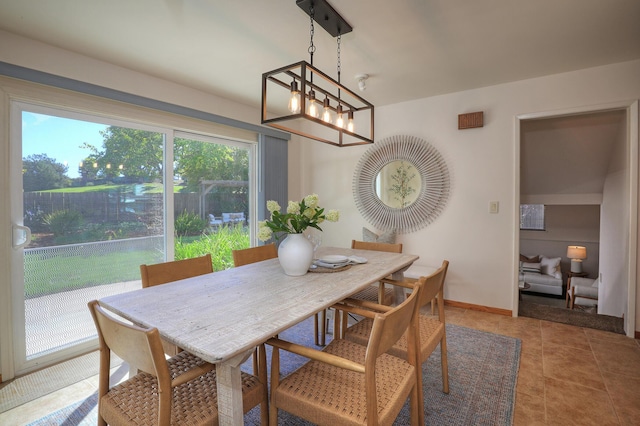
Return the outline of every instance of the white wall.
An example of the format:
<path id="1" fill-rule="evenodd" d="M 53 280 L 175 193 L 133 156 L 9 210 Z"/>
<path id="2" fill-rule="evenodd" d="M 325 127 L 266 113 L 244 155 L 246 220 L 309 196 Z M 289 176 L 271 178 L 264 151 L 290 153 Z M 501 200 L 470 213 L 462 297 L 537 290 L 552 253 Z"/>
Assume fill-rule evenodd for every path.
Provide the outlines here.
<path id="1" fill-rule="evenodd" d="M 509 310 L 514 309 L 515 243 L 517 239 L 517 199 L 518 177 L 516 137 L 514 131 L 516 116 L 520 115 L 598 105 L 640 98 L 640 60 L 440 96 L 378 108 L 376 112 L 376 140 L 399 134 L 418 136 L 434 146 L 444 156 L 451 174 L 451 198 L 441 217 L 426 228 L 412 234 L 399 236 L 407 251 L 420 255 L 419 263 L 438 266 L 444 257 L 451 261 L 444 298 Z M 343 212 L 341 222 L 325 227 L 324 245 L 346 245 L 351 238 L 361 238 L 361 228 L 368 225 L 356 209 L 351 192 L 351 182 L 356 163 L 367 147 L 345 148 L 339 151 L 332 147 L 300 140 L 300 155 L 290 176 L 294 197 L 317 191 L 326 207 L 339 208 Z M 484 110 L 485 126 L 479 129 L 457 130 L 457 114 Z M 489 201 L 500 201 L 499 214 L 489 214 Z"/>
<path id="2" fill-rule="evenodd" d="M 603 190 L 603 195 L 601 223 L 601 256 L 600 273 L 601 281 L 599 287 L 598 313 L 620 317 L 627 314 L 627 282 L 626 272 L 629 254 L 628 250 L 629 230 L 627 226 L 629 215 L 628 178 L 629 174 L 626 144 L 616 143 L 617 148 L 612 156 Z M 618 141 L 626 138 L 626 134 L 621 134 Z"/>
<path id="3" fill-rule="evenodd" d="M 0 30 L 0 61 L 85 82 L 120 91 L 195 109 L 259 125 L 260 119 L 259 110 L 168 81 L 97 60 Z"/>
<path id="4" fill-rule="evenodd" d="M 418 100 L 376 109 L 376 141 L 399 133 L 421 137 L 440 151 L 447 163 L 451 174 L 451 197 L 441 216 L 426 228 L 413 234 L 400 236 L 406 251 L 420 255 L 420 264 L 439 265 L 444 257 L 451 261 L 445 298 L 453 300 L 509 310 L 513 309 L 516 269 L 517 214 L 515 197 L 518 179 L 516 161 L 515 117 L 521 114 L 608 103 L 640 98 L 640 61 L 629 62 Z M 35 69 L 252 123 L 259 123 L 259 109 L 234 103 L 185 87 L 6 33 L 0 31 L 0 60 Z M 296 198 L 312 192 L 319 193 L 323 207 L 341 209 L 342 221 L 324 226 L 323 245 L 348 245 L 351 239 L 361 238 L 361 227 L 368 226 L 355 207 L 351 187 L 355 165 L 367 147 L 338 148 L 294 136 L 290 151 L 290 197 Z M 479 129 L 457 130 L 457 114 L 484 110 L 485 126 Z M 488 201 L 499 201 L 499 214 L 488 214 Z M 1 152 L 7 152 L 7 137 L 1 137 Z M 8 223 L 8 215 L 0 209 L 2 223 Z M 1 169 L 6 171 L 5 156 L 0 161 Z M 5 242 L 9 235 L 4 231 L 0 236 Z"/>

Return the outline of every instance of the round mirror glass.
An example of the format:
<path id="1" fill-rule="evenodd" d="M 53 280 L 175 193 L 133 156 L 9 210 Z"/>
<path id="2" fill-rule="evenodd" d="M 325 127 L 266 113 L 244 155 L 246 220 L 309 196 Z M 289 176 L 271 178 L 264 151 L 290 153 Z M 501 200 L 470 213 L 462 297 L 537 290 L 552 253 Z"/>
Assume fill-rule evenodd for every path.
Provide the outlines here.
<path id="1" fill-rule="evenodd" d="M 381 169 L 376 178 L 376 194 L 381 201 L 386 205 L 392 208 L 404 208 L 415 202 L 420 194 L 422 182 L 419 172 L 414 165 L 410 162 L 402 160 L 396 160 L 390 162 Z"/>

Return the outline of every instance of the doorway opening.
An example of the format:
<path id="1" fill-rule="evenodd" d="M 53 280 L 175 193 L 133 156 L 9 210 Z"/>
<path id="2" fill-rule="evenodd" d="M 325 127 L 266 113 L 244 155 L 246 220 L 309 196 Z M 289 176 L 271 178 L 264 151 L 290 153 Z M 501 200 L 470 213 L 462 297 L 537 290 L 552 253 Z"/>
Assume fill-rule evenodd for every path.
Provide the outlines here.
<path id="1" fill-rule="evenodd" d="M 637 195 L 638 101 L 634 102 L 516 116 L 517 164 L 516 200 L 521 204 L 542 204 L 559 212 L 554 228 L 541 231 L 516 231 L 516 258 L 521 254 L 560 258 L 560 269 L 562 276 L 561 305 L 564 301 L 571 260 L 567 256 L 567 246 L 572 245 L 591 245 L 591 262 L 586 269 L 593 279 L 600 279 L 599 296 L 597 311 L 599 315 L 623 318 L 625 334 L 634 336 L 636 299 L 637 229 Z M 599 224 L 594 227 L 587 209 L 599 211 Z M 514 306 L 520 306 L 517 299 Z M 519 266 L 516 273 L 520 275 Z"/>

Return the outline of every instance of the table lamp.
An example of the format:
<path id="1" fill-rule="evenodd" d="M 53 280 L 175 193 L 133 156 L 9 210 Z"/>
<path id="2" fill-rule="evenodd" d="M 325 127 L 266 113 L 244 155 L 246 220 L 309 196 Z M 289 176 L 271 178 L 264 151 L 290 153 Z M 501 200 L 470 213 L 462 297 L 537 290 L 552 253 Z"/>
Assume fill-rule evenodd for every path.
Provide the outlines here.
<path id="1" fill-rule="evenodd" d="M 576 273 L 582 273 L 582 260 L 587 258 L 586 248 L 582 246 L 568 246 L 567 253 L 567 257 L 571 259 L 571 272 Z"/>

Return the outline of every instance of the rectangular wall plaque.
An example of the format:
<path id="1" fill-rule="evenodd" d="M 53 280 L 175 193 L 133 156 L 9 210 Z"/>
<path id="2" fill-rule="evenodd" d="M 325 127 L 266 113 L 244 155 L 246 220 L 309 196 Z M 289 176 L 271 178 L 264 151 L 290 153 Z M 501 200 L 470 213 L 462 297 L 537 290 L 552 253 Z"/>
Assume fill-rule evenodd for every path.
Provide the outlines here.
<path id="1" fill-rule="evenodd" d="M 458 129 L 465 129 L 483 127 L 483 112 L 477 112 L 462 114 L 458 115 Z"/>

